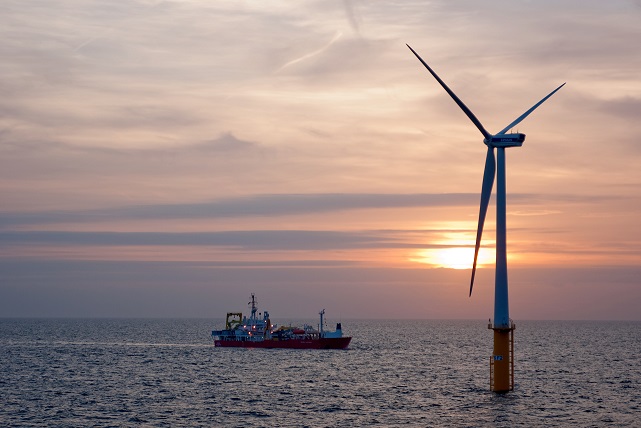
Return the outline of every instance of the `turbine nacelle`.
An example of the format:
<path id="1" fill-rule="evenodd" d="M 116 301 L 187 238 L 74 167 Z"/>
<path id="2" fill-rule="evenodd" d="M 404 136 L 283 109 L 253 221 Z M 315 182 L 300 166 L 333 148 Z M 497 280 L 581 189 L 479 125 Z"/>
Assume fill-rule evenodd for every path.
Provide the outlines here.
<path id="1" fill-rule="evenodd" d="M 497 134 L 484 139 L 483 142 L 489 147 L 521 147 L 525 139 L 526 135 L 521 133 L 511 133 L 509 134 Z"/>

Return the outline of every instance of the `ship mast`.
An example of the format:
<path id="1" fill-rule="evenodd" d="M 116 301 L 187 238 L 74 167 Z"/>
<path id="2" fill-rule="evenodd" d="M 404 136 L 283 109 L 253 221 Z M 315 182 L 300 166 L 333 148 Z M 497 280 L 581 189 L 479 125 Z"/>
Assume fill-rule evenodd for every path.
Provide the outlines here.
<path id="1" fill-rule="evenodd" d="M 250 320 L 253 320 L 252 325 L 254 325 L 256 320 L 256 315 L 257 309 L 255 297 L 254 293 L 252 293 L 251 296 L 252 301 L 247 304 L 251 303 L 251 313 Z"/>
<path id="2" fill-rule="evenodd" d="M 319 334 L 320 337 L 324 337 L 324 320 L 323 320 L 325 312 L 325 309 L 324 309 L 319 312 L 320 317 Z"/>

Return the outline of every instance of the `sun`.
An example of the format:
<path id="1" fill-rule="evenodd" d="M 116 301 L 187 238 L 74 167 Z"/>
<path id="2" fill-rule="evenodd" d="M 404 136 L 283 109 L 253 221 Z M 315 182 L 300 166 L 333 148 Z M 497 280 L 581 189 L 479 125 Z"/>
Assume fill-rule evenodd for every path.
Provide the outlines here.
<path id="1" fill-rule="evenodd" d="M 437 263 L 442 267 L 457 269 L 464 269 L 471 268 L 473 257 L 473 251 L 471 248 L 459 247 L 451 248 L 440 250 L 436 253 Z"/>
<path id="2" fill-rule="evenodd" d="M 417 254 L 418 257 L 409 259 L 412 261 L 427 264 L 436 267 L 454 269 L 472 269 L 474 254 L 474 249 L 470 247 L 448 247 L 450 248 L 430 249 L 420 250 Z M 477 266 L 480 267 L 493 262 L 493 258 L 494 254 L 488 254 L 488 250 L 482 248 L 479 252 L 479 256 L 477 262 Z"/>

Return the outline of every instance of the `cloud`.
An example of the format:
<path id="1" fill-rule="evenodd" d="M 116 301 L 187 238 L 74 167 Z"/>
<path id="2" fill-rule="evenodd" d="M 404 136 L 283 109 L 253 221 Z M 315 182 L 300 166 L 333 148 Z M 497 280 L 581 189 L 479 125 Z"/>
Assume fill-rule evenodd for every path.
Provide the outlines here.
<path id="1" fill-rule="evenodd" d="M 613 100 L 603 101 L 599 104 L 599 109 L 606 114 L 617 118 L 626 121 L 638 119 L 641 115 L 641 98 L 630 96 L 624 96 Z"/>
<path id="2" fill-rule="evenodd" d="M 111 155 L 132 156 L 143 155 L 148 156 L 163 155 L 182 156 L 205 152 L 220 153 L 250 151 L 261 147 L 257 143 L 239 139 L 229 132 L 225 132 L 218 137 L 210 140 L 193 142 L 185 142 L 178 146 L 158 145 L 143 147 L 127 147 L 117 146 L 109 147 L 79 146 L 59 141 L 23 141 L 19 143 L 5 136 L 1 149 L 6 156 L 18 156 L 24 158 L 43 156 L 48 157 L 58 155 L 66 156 L 71 155 L 98 156 Z"/>
<path id="3" fill-rule="evenodd" d="M 240 166 L 273 156 L 274 151 L 258 143 L 238 138 L 230 132 L 223 133 L 215 138 L 197 141 L 187 141 L 178 143 L 166 140 L 140 146 L 131 146 L 116 144 L 109 146 L 82 145 L 72 144 L 63 140 L 49 140 L 16 138 L 9 130 L 5 135 L 0 135 L 1 142 L 0 147 L 0 174 L 15 183 L 25 180 L 29 182 L 39 179 L 49 183 L 57 181 L 69 175 L 81 178 L 88 186 L 97 185 L 101 176 L 127 180 L 133 175 L 155 176 L 158 181 L 164 180 L 168 174 L 175 175 L 180 173 L 193 174 L 197 171 L 211 174 L 212 167 L 219 172 L 232 171 Z M 134 186 L 140 185 L 135 181 L 129 185 Z"/>
<path id="4" fill-rule="evenodd" d="M 177 155 L 180 153 L 198 151 L 196 152 L 225 154 L 234 153 L 247 153 L 251 151 L 259 149 L 260 145 L 254 142 L 247 141 L 236 138 L 232 133 L 226 133 L 215 139 L 195 144 L 191 146 L 175 148 L 171 149 L 172 152 Z"/>
<path id="5" fill-rule="evenodd" d="M 137 205 L 96 210 L 66 210 L 27 212 L 0 212 L 0 227 L 7 229 L 21 225 L 53 224 L 60 223 L 86 223 L 99 221 L 176 219 L 267 217 L 273 217 L 297 215 L 315 215 L 324 213 L 368 209 L 382 209 L 477 206 L 479 197 L 477 193 L 411 194 L 346 194 L 288 194 L 254 195 L 244 197 L 228 198 L 212 202 L 185 204 L 169 204 Z M 568 195 L 510 194 L 510 204 L 514 206 L 556 202 L 574 204 L 589 203 L 614 199 L 613 197 Z M 526 214 L 519 211 L 520 216 Z"/>
<path id="6" fill-rule="evenodd" d="M 346 232 L 302 230 L 254 230 L 248 231 L 200 232 L 189 233 L 135 232 L 86 232 L 44 231 L 0 232 L 0 241 L 5 245 L 18 245 L 41 244 L 68 245 L 125 246 L 213 246 L 234 248 L 238 250 L 317 250 L 359 248 L 414 247 L 414 245 L 397 242 L 387 234 L 383 236 L 372 232 Z"/>

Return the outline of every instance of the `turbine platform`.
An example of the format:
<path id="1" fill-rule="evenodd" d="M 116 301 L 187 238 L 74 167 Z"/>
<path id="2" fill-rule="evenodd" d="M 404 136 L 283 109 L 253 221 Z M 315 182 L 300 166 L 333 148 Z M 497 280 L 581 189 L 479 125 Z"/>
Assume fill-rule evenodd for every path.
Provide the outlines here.
<path id="1" fill-rule="evenodd" d="M 494 347 L 493 354 L 490 358 L 490 390 L 499 393 L 508 392 L 514 390 L 514 336 L 515 324 L 511 319 L 508 326 L 493 326 L 492 323 L 488 323 L 488 329 L 494 330 Z"/>

